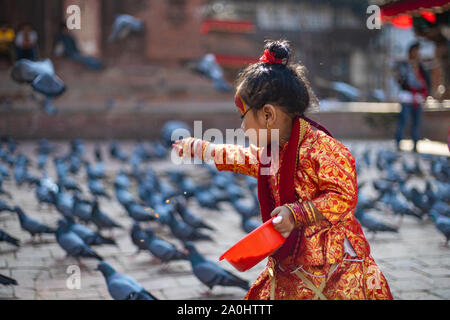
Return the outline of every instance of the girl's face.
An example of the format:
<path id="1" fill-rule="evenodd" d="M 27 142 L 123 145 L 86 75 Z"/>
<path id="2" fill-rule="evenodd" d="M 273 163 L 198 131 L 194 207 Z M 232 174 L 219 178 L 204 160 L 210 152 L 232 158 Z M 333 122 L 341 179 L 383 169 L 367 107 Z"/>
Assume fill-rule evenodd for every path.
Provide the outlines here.
<path id="1" fill-rule="evenodd" d="M 259 147 L 264 147 L 267 145 L 267 141 L 270 141 L 270 133 L 267 129 L 267 116 L 264 115 L 264 110 L 256 110 L 249 108 L 237 93 L 235 97 L 235 102 L 237 107 L 240 112 L 242 121 L 241 128 L 245 133 L 245 135 L 249 140 L 253 144 Z"/>

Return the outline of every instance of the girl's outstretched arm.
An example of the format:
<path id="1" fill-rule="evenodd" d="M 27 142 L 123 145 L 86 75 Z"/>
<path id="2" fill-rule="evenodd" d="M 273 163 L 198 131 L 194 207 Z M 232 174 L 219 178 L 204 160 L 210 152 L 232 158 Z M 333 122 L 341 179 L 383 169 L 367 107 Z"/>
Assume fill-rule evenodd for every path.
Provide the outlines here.
<path id="1" fill-rule="evenodd" d="M 179 156 L 201 159 L 203 161 L 214 161 L 216 168 L 220 171 L 230 171 L 257 177 L 259 165 L 260 149 L 253 145 L 251 145 L 247 148 L 239 145 L 229 144 L 214 144 L 210 142 L 195 138 L 190 137 L 175 142 L 172 147 L 177 151 Z"/>

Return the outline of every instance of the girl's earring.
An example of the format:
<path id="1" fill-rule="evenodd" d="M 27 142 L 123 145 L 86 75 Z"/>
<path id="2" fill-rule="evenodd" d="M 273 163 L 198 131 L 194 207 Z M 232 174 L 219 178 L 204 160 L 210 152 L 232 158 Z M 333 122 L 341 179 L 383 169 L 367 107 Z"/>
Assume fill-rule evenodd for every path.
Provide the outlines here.
<path id="1" fill-rule="evenodd" d="M 266 126 L 267 130 L 269 130 L 269 126 L 268 122 L 266 122 Z"/>

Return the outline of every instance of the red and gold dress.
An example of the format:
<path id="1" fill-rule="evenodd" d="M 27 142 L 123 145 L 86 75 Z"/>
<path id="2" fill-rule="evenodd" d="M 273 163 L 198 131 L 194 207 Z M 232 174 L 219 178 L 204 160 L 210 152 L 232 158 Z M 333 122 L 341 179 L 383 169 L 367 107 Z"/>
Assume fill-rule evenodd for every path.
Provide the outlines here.
<path id="1" fill-rule="evenodd" d="M 357 184 L 355 161 L 349 150 L 341 143 L 320 130 L 315 130 L 308 122 L 301 118 L 297 118 L 300 129 L 293 181 L 296 201 L 284 204 L 280 199 L 280 170 L 268 176 L 268 183 L 274 207 L 285 205 L 292 211 L 297 223 L 296 231 L 299 235 L 296 239 L 295 250 L 280 260 L 274 255 L 269 257 L 267 266 L 254 283 L 244 299 L 393 299 L 386 279 L 370 255 L 370 248 L 360 224 L 354 216 L 357 199 Z M 237 172 L 258 178 L 262 150 L 252 145 L 247 148 L 237 145 L 223 144 L 213 146 L 213 156 L 217 169 Z M 283 156 L 291 140 L 279 148 L 280 168 L 283 168 Z M 318 211 L 326 219 L 316 219 Z M 203 152 L 207 145 L 203 144 Z"/>

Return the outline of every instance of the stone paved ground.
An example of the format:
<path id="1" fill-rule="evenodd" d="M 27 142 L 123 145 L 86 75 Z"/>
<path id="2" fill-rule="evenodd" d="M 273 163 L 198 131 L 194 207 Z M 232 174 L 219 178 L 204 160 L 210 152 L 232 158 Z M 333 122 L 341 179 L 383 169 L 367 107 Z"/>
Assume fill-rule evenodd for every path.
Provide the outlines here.
<path id="1" fill-rule="evenodd" d="M 110 299 L 104 280 L 100 273 L 94 270 L 96 266 L 96 261 L 82 260 L 87 268 L 81 270 L 81 289 L 69 290 L 66 283 L 69 276 L 66 269 L 77 262 L 70 258 L 63 261 L 59 261 L 65 254 L 55 241 L 54 236 L 44 236 L 41 242 L 34 244 L 26 243 L 30 236 L 21 230 L 16 216 L 8 213 L 0 215 L 0 228 L 17 237 L 22 241 L 22 246 L 18 249 L 0 242 L 0 273 L 14 278 L 19 282 L 19 286 L 9 287 L 0 286 L 0 299 Z M 398 234 L 378 234 L 374 237 L 367 233 L 373 256 L 388 280 L 395 299 L 450 299 L 450 248 L 442 246 L 444 238 L 436 230 L 431 221 L 427 220 L 420 222 L 406 216 Z M 131 226 L 131 221 L 117 201 L 100 200 L 101 208 L 125 226 L 127 230 L 114 231 L 113 235 L 118 243 L 118 247 L 97 247 L 97 251 L 115 268 L 134 277 L 147 289 L 160 299 L 206 299 L 201 293 L 207 289 L 191 273 L 190 263 L 186 261 L 172 262 L 167 270 L 154 263 L 150 255 L 144 252 L 135 257 L 135 249 L 130 239 L 128 231 Z M 194 199 L 189 204 L 193 211 L 199 215 L 218 231 L 211 233 L 216 242 L 197 242 L 198 250 L 208 258 L 214 261 L 227 249 L 246 234 L 239 228 L 240 218 L 229 203 L 220 203 L 221 212 L 213 211 L 200 208 Z M 56 211 L 45 206 L 39 209 L 33 190 L 25 186 L 18 188 L 13 181 L 4 181 L 4 187 L 13 193 L 13 201 L 3 199 L 12 204 L 18 204 L 30 215 L 54 227 L 60 215 Z M 392 142 L 378 141 L 369 142 L 347 141 L 345 143 L 355 155 L 365 148 L 393 148 Z M 242 299 L 246 292 L 238 288 L 215 287 L 210 298 L 221 299 Z M 106 157 L 108 172 L 108 191 L 112 194 L 112 181 L 119 167 L 117 162 Z M 419 150 L 448 154 L 446 145 L 428 142 L 424 142 Z M 254 281 L 265 265 L 264 261 L 251 270 L 239 275 L 251 282 Z M 150 164 L 161 175 L 173 166 L 169 161 L 155 161 Z M 172 238 L 168 230 L 152 223 L 159 235 L 180 246 L 180 243 Z M 378 171 L 365 169 L 358 177 L 359 182 L 376 178 Z M 26 154 L 33 155 L 34 142 L 22 142 L 19 149 Z M 186 166 L 186 170 L 197 179 L 203 179 L 192 166 Z M 409 183 L 423 187 L 423 179 L 411 179 Z M 134 143 L 125 141 L 122 145 L 127 151 L 132 150 Z M 223 267 L 233 272 L 237 273 L 227 262 L 217 262 Z M 375 212 L 382 219 L 393 220 L 387 213 Z M 88 156 L 92 154 L 93 143 L 86 143 Z M 78 174 L 78 182 L 86 181 L 85 172 Z M 67 147 L 67 142 L 60 144 L 60 152 L 65 152 Z M 368 183 L 363 189 L 367 193 L 372 192 L 371 187 Z M 407 152 L 401 156 L 408 159 L 414 156 Z M 102 145 L 106 155 L 107 142 Z M 51 168 L 50 175 L 54 173 Z"/>

